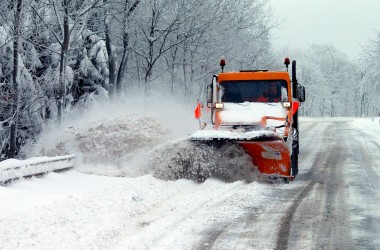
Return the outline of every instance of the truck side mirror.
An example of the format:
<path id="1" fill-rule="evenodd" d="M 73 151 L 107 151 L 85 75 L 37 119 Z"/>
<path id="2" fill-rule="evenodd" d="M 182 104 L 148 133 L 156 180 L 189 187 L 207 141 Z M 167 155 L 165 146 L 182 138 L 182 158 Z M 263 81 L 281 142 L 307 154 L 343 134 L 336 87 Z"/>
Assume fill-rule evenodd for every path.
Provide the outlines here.
<path id="1" fill-rule="evenodd" d="M 208 108 L 212 108 L 213 98 L 213 84 L 211 84 L 207 86 L 206 95 L 207 95 L 206 99 L 207 97 L 207 106 Z"/>
<path id="2" fill-rule="evenodd" d="M 305 100 L 305 87 L 300 85 L 298 87 L 298 92 L 297 90 L 298 94 L 298 98 L 300 102 L 304 102 Z"/>

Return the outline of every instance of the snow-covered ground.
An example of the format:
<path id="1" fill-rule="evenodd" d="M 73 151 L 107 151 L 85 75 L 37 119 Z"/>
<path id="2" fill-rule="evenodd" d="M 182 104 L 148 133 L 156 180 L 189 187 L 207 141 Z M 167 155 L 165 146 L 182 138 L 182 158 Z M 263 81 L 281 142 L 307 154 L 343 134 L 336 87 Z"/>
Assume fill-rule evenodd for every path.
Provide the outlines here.
<path id="1" fill-rule="evenodd" d="M 250 205 L 253 199 L 258 205 L 258 214 L 261 208 L 269 198 L 267 189 L 259 183 L 246 184 L 240 181 L 232 183 L 226 183 L 216 180 L 209 180 L 200 184 L 189 180 L 163 181 L 148 175 L 135 178 L 120 178 L 81 174 L 74 171 L 61 174 L 52 173 L 41 179 L 33 179 L 19 182 L 7 187 L 1 187 L 1 195 L 2 205 L 0 209 L 0 225 L 2 249 L 59 249 L 63 247 L 69 249 L 149 249 L 154 248 L 189 249 L 200 238 L 205 227 L 215 223 L 230 223 L 231 219 L 237 218 L 243 213 L 246 206 Z M 244 195 L 245 199 L 232 199 L 226 202 L 224 198 L 233 196 L 237 190 Z M 208 207 L 213 207 L 213 209 L 204 209 Z"/>
<path id="2" fill-rule="evenodd" d="M 235 179 L 209 178 L 202 182 L 178 178 L 170 174 L 176 165 L 167 164 L 161 165 L 163 157 L 187 151 L 180 140 L 192 130 L 190 124 L 182 131 L 176 131 L 180 126 L 167 126 L 157 116 L 121 115 L 120 113 L 101 121 L 91 120 L 85 125 L 72 125 L 66 130 L 59 133 L 50 132 L 42 145 L 37 145 L 33 152 L 53 154 L 53 152 L 76 153 L 80 155 L 80 163 L 74 170 L 63 173 L 51 173 L 43 177 L 18 181 L 6 186 L 0 186 L 0 249 L 212 249 L 273 249 L 282 244 L 279 238 L 284 237 L 289 241 L 286 246 L 305 249 L 323 247 L 321 238 L 317 243 L 313 233 L 319 224 L 314 221 L 310 231 L 296 232 L 297 225 L 304 228 L 306 222 L 325 216 L 307 208 L 314 199 L 323 198 L 325 194 L 317 192 L 324 186 L 323 181 L 313 180 L 313 172 L 329 163 L 318 163 L 320 154 L 333 147 L 334 133 L 328 131 L 335 127 L 350 131 L 368 136 L 355 138 L 366 145 L 364 138 L 371 138 L 371 142 L 380 143 L 380 118 L 347 118 L 323 119 L 301 118 L 301 142 L 300 173 L 296 180 L 288 184 L 271 184 L 260 180 L 254 171 L 249 173 L 254 176 L 247 181 L 239 175 L 245 172 L 236 173 Z M 345 183 L 351 185 L 342 193 L 349 210 L 343 210 L 354 215 L 345 220 L 351 236 L 343 237 L 343 241 L 349 238 L 355 246 L 380 248 L 378 225 L 371 225 L 369 231 L 362 230 L 360 222 L 371 218 L 376 223 L 380 221 L 380 213 L 374 207 L 380 203 L 358 204 L 369 200 L 361 195 L 350 172 L 358 170 L 359 163 L 351 162 L 341 163 L 331 155 L 331 161 L 346 166 L 344 172 Z M 241 152 L 229 149 L 228 154 L 230 158 L 223 161 L 226 166 L 243 165 L 249 162 Z M 375 193 L 373 199 L 379 199 L 379 157 L 371 156 L 372 171 L 378 177 L 372 177 Z M 212 168 L 220 163 L 210 158 L 201 164 L 205 168 Z M 291 212 L 294 227 L 286 227 L 285 222 Z M 333 206 L 332 213 L 326 220 L 332 220 L 335 215 Z M 371 240 L 369 244 L 361 243 L 363 239 Z M 326 226 L 339 225 L 338 221 Z M 319 229 L 318 238 L 324 235 Z M 189 160 L 196 156 L 189 154 Z M 330 201 L 326 195 L 327 207 Z M 133 130 L 137 125 L 142 129 Z M 122 142 L 116 142 L 118 138 L 122 138 Z M 306 217 L 298 218 L 303 213 Z M 189 147 L 188 152 L 195 151 Z"/>

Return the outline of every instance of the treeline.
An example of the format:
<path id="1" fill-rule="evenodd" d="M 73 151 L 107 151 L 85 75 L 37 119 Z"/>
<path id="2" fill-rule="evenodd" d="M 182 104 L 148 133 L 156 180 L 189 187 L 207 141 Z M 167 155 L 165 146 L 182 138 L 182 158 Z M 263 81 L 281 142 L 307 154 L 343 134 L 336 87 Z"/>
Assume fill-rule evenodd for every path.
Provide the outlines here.
<path id="1" fill-rule="evenodd" d="M 311 45 L 307 48 L 293 53 L 298 59 L 300 71 L 299 77 L 301 82 L 306 88 L 306 100 L 300 112 L 302 116 L 325 117 L 349 117 L 376 116 L 380 115 L 380 32 L 376 40 L 373 40 L 363 49 L 361 54 L 354 60 L 349 60 L 347 56 L 334 47 L 326 45 Z"/>
<path id="2" fill-rule="evenodd" d="M 36 138 L 47 122 L 53 120 L 60 122 L 73 107 L 83 107 L 95 98 L 109 100 L 137 88 L 143 96 L 157 90 L 191 99 L 201 95 L 212 74 L 218 72 L 218 62 L 221 56 L 235 59 L 228 61 L 232 67 L 268 67 L 274 62 L 270 47 L 270 31 L 276 24 L 266 0 L 195 0 L 191 1 L 179 0 L 53 0 L 42 1 L 36 0 L 3 0 L 0 4 L 0 102 L 0 141 L 1 159 L 16 156 L 19 147 L 28 139 Z"/>
<path id="3" fill-rule="evenodd" d="M 158 91 L 193 101 L 204 96 L 205 87 L 210 81 L 211 75 L 219 72 L 218 61 L 223 56 L 228 61 L 227 70 L 250 69 L 283 69 L 281 56 L 271 46 L 271 32 L 277 25 L 276 17 L 272 13 L 267 0 L 123 0 L 1 0 L 0 8 L 0 160 L 12 157 L 22 157 L 18 149 L 28 141 L 34 141 L 48 122 L 60 122 L 73 109 L 84 109 L 90 107 L 93 100 L 107 101 L 134 93 L 145 95 Z M 361 116 L 373 115 L 379 113 L 380 71 L 380 35 L 364 49 L 360 60 L 353 62 L 335 48 L 321 45 L 314 45 L 305 50 L 298 50 L 286 55 L 298 61 L 300 82 L 307 87 L 307 99 L 301 111 L 302 116 Z"/>

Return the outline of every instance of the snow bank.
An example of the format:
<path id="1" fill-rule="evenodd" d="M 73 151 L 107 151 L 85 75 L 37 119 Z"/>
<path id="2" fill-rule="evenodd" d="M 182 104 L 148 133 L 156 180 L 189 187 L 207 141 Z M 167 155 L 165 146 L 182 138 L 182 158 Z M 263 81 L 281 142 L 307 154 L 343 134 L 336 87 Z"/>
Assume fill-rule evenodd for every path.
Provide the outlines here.
<path id="1" fill-rule="evenodd" d="M 66 155 L 68 156 L 46 157 L 36 157 L 26 160 L 9 159 L 4 161 L 0 162 L 0 185 L 5 184 L 12 181 L 20 178 L 25 177 L 36 175 L 40 175 L 45 174 L 52 171 L 61 171 L 69 169 L 74 167 L 75 163 L 75 155 Z"/>
<path id="2" fill-rule="evenodd" d="M 29 165 L 33 165 L 58 161 L 61 161 L 73 158 L 76 155 L 66 155 L 66 156 L 46 157 L 34 157 L 27 160 L 20 160 L 11 158 L 0 162 L 0 170 L 6 170 L 10 168 L 15 168 L 24 166 Z"/>
<path id="3" fill-rule="evenodd" d="M 363 131 L 373 137 L 379 139 L 376 141 L 380 142 L 380 117 L 374 117 L 370 118 L 358 118 L 354 120 L 352 124 L 358 129 L 362 130 Z"/>
<path id="4" fill-rule="evenodd" d="M 142 164 L 133 164 L 133 170 L 130 163 L 134 161 L 152 148 L 156 145 L 161 143 L 166 142 L 170 139 L 169 131 L 155 118 L 146 116 L 136 115 L 123 116 L 117 117 L 111 120 L 99 120 L 84 128 L 77 129 L 73 127 L 64 131 L 60 137 L 56 138 L 56 143 L 47 147 L 43 147 L 40 151 L 40 155 L 60 155 L 74 153 L 78 156 L 77 170 L 88 173 L 115 176 L 142 175 L 147 173 Z"/>

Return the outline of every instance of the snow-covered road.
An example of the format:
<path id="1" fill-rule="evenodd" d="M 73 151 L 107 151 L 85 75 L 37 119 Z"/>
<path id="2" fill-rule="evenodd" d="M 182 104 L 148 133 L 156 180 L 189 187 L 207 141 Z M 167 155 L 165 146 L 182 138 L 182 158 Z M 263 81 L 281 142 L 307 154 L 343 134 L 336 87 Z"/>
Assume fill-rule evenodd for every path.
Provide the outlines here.
<path id="1" fill-rule="evenodd" d="M 228 183 L 215 179 L 208 179 L 203 184 L 187 180 L 165 181 L 146 175 L 130 178 L 100 176 L 70 171 L 61 174 L 51 173 L 44 177 L 19 181 L 5 187 L 0 187 L 0 249 L 278 249 L 380 249 L 380 179 L 380 124 L 378 119 L 342 119 L 301 119 L 301 132 L 300 172 L 295 181 L 288 184 L 273 184 L 257 181 L 249 183 L 241 181 Z"/>

